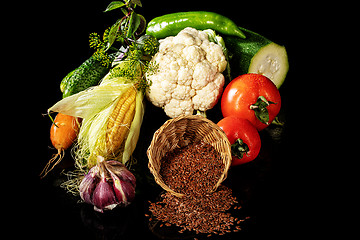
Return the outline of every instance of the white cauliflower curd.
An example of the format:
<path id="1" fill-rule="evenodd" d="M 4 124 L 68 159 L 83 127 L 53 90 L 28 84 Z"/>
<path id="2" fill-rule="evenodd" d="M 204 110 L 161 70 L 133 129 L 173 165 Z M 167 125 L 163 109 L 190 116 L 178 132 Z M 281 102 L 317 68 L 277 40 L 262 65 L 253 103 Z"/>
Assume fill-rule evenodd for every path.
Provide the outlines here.
<path id="1" fill-rule="evenodd" d="M 184 29 L 175 36 L 168 37 L 159 41 L 160 45 L 159 50 L 154 56 L 151 61 L 158 66 L 156 71 L 151 74 L 147 74 L 146 78 L 150 86 L 149 87 L 146 94 L 148 98 L 155 106 L 162 107 L 167 115 L 172 118 L 176 117 L 183 114 L 188 115 L 192 115 L 194 110 L 205 111 L 214 107 L 218 100 L 223 90 L 224 82 L 224 77 L 222 73 L 227 66 L 227 62 L 221 46 L 213 42 L 209 41 L 207 30 L 201 31 L 189 27 Z"/>

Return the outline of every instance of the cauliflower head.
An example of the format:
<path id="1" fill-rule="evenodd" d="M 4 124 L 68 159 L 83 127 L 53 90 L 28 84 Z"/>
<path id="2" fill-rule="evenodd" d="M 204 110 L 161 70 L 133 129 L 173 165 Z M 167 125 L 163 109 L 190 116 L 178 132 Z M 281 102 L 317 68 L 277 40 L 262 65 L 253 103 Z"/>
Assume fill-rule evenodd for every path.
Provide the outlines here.
<path id="1" fill-rule="evenodd" d="M 147 97 L 155 106 L 162 107 L 167 115 L 172 118 L 176 117 L 183 114 L 188 115 L 192 115 L 195 110 L 205 111 L 214 107 L 222 93 L 225 80 L 222 73 L 226 68 L 227 62 L 221 46 L 215 43 L 210 41 L 206 31 L 201 31 L 188 27 L 179 32 L 176 36 L 171 36 L 158 41 L 160 42 L 159 50 L 151 60 L 157 67 L 155 72 L 146 74 L 146 79 L 149 85 L 146 93 Z"/>

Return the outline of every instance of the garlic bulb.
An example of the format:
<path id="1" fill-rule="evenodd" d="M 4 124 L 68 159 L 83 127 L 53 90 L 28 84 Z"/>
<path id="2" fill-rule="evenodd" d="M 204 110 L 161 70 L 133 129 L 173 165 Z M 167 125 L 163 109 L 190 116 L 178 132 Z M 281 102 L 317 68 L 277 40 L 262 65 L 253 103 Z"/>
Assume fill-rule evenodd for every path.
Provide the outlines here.
<path id="1" fill-rule="evenodd" d="M 119 205 L 126 206 L 132 202 L 135 196 L 136 178 L 121 162 L 110 160 L 105 162 L 104 157 L 98 156 L 98 162 L 96 166 L 92 167 L 83 179 L 79 187 L 80 195 L 84 202 L 94 205 L 94 211 L 102 212 L 105 210 L 111 210 Z"/>

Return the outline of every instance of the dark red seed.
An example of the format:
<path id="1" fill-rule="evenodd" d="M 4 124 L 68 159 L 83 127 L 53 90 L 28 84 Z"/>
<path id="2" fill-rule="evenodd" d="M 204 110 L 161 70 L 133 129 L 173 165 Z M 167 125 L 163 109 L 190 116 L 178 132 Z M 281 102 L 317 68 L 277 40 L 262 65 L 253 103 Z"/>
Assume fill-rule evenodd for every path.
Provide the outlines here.
<path id="1" fill-rule="evenodd" d="M 232 195 L 232 190 L 224 186 L 220 185 L 217 191 L 213 192 L 214 187 L 218 181 L 224 169 L 224 164 L 219 153 L 210 145 L 202 141 L 198 143 L 194 143 L 182 148 L 178 148 L 173 151 L 166 154 L 161 162 L 160 174 L 167 185 L 172 189 L 177 192 L 185 194 L 183 197 L 179 198 L 169 193 L 162 194 L 160 202 L 150 203 L 149 208 L 155 218 L 165 223 L 166 226 L 176 225 L 181 228 L 178 233 L 182 233 L 186 230 L 193 231 L 196 233 L 204 233 L 209 235 L 214 234 L 222 235 L 231 231 L 232 228 L 239 230 L 235 224 L 239 223 L 238 219 L 231 216 L 227 211 L 238 202 Z M 234 209 L 240 209 L 240 206 L 234 206 Z M 149 221 L 153 220 L 150 217 Z"/>

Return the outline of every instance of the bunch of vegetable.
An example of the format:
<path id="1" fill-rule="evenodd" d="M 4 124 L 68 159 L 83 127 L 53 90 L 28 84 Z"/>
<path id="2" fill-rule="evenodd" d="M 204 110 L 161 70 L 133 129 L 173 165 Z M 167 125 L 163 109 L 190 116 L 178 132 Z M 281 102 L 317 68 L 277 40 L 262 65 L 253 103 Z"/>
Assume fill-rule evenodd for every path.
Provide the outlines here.
<path id="1" fill-rule="evenodd" d="M 258 132 L 268 126 L 275 118 L 281 107 L 281 99 L 278 89 L 284 81 L 289 68 L 285 47 L 279 45 L 256 33 L 238 26 L 229 19 L 216 13 L 201 12 L 183 12 L 164 15 L 150 21 L 147 28 L 147 34 L 164 39 L 160 41 L 160 52 L 153 57 L 159 65 L 163 66 L 158 74 L 149 78 L 151 82 L 154 77 L 156 86 L 152 86 L 148 89 L 155 88 L 146 95 L 154 105 L 163 107 L 168 116 L 174 117 L 180 114 L 193 114 L 193 109 L 204 111 L 212 108 L 216 103 L 223 90 L 223 82 L 219 80 L 215 86 L 210 85 L 212 81 L 211 71 L 202 69 L 201 75 L 206 77 L 193 76 L 195 70 L 185 66 L 187 74 L 183 74 L 184 70 L 182 68 L 184 56 L 191 55 L 185 50 L 183 42 L 177 40 L 187 26 L 202 30 L 209 28 L 218 31 L 222 36 L 216 36 L 217 42 L 221 47 L 228 63 L 227 68 L 230 73 L 226 75 L 230 80 L 234 78 L 226 87 L 221 99 L 221 110 L 224 117 L 218 124 L 227 135 L 232 145 L 233 165 L 242 164 L 254 160 L 260 152 L 261 142 Z M 193 87 L 194 82 L 206 87 L 198 89 Z M 196 64 L 197 55 L 188 58 L 194 59 Z M 177 90 L 180 85 L 183 95 Z M 197 104 L 198 101 L 203 104 L 200 108 Z M 191 40 L 190 45 L 197 40 Z M 209 57 L 205 54 L 204 60 Z"/>
<path id="2" fill-rule="evenodd" d="M 119 184 L 130 174 L 120 169 L 125 169 L 136 146 L 138 140 L 144 112 L 144 105 L 143 100 L 147 84 L 144 78 L 145 72 L 151 72 L 153 68 L 150 62 L 152 56 L 157 52 L 159 44 L 155 37 L 143 35 L 145 28 L 145 19 L 134 11 L 136 6 L 141 6 L 141 2 L 136 0 L 121 1 L 111 2 L 105 11 L 119 9 L 125 14 L 114 25 L 105 30 L 102 37 L 95 33 L 90 34 L 90 47 L 95 49 L 94 54 L 80 66 L 68 74 L 61 82 L 60 87 L 64 98 L 48 109 L 49 114 L 53 112 L 59 112 L 51 129 L 51 139 L 54 146 L 58 149 L 58 153 L 47 165 L 42 173 L 42 178 L 61 160 L 64 150 L 70 147 L 77 137 L 77 142 L 72 150 L 75 160 L 76 172 L 75 177 L 64 184 L 66 188 L 74 192 L 79 192 L 83 200 L 94 205 L 97 211 L 113 208 L 108 206 L 111 199 L 116 199 L 109 205 L 117 204 L 127 199 L 126 203 L 131 202 L 135 193 L 135 178 L 131 177 L 131 184 Z M 81 126 L 77 123 L 76 128 L 68 123 L 72 119 L 82 119 Z M 104 188 L 115 192 L 116 197 L 105 193 Z M 55 164 L 50 167 L 58 156 L 60 156 Z M 125 194 L 131 196 L 126 198 Z M 69 139 L 66 135 L 70 135 Z"/>
<path id="3" fill-rule="evenodd" d="M 129 69 L 131 62 L 125 60 L 114 67 L 104 78 L 99 85 L 65 98 L 54 105 L 49 110 L 63 113 L 69 115 L 79 117 L 83 119 L 78 138 L 78 142 L 75 151 L 76 163 L 79 168 L 92 167 L 98 162 L 96 160 L 99 155 L 109 159 L 113 159 L 118 160 L 125 164 L 128 160 L 135 147 L 138 138 L 144 110 L 143 101 L 144 91 L 138 88 L 141 80 L 141 69 L 140 62 L 132 66 L 134 76 L 127 75 L 125 76 L 123 72 Z"/>
<path id="4" fill-rule="evenodd" d="M 278 89 L 286 77 L 288 66 L 285 48 L 274 43 L 260 35 L 238 26 L 231 20 L 221 15 L 210 12 L 180 12 L 157 17 L 146 24 L 145 18 L 133 10 L 138 6 L 142 7 L 140 0 L 111 1 L 105 11 L 120 10 L 124 15 L 100 35 L 96 33 L 90 34 L 89 41 L 90 48 L 94 49 L 94 54 L 77 68 L 66 75 L 59 85 L 64 98 L 48 109 L 49 115 L 54 112 L 58 112 L 51 127 L 50 138 L 57 152 L 45 167 L 41 174 L 42 178 L 59 163 L 64 155 L 64 151 L 74 145 L 72 149 L 76 168 L 73 178 L 64 184 L 68 190 L 79 193 L 84 202 L 94 205 L 94 209 L 100 212 L 111 209 L 119 205 L 126 206 L 134 199 L 135 193 L 136 179 L 127 168 L 131 163 L 131 156 L 137 144 L 144 113 L 144 96 L 156 106 L 162 107 L 167 115 L 172 118 L 184 114 L 190 115 L 195 112 L 205 115 L 205 111 L 214 107 L 220 99 L 224 119 L 218 123 L 227 135 L 232 145 L 233 155 L 233 166 L 254 160 L 260 151 L 261 143 L 258 132 L 268 126 L 275 118 L 281 108 L 281 101 Z M 226 81 L 235 78 L 228 84 L 223 92 Z"/>

